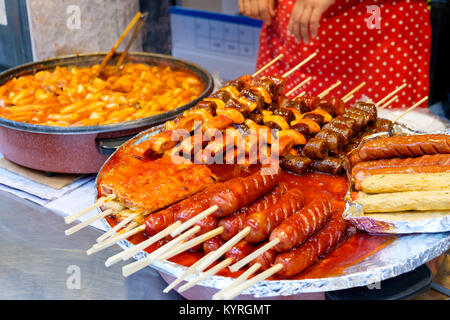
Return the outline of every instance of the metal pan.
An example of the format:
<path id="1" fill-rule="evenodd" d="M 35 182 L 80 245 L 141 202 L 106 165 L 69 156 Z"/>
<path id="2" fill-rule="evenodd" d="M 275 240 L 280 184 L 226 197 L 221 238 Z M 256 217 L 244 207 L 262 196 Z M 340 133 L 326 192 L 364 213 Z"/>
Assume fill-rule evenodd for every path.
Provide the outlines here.
<path id="1" fill-rule="evenodd" d="M 129 121 L 112 124 L 75 127 L 63 127 L 38 125 L 14 121 L 0 117 L 0 153 L 10 160 L 25 167 L 48 172 L 84 174 L 89 173 L 97 173 L 100 168 L 109 155 L 119 146 L 140 131 L 162 123 L 175 117 L 195 105 L 202 99 L 210 94 L 213 89 L 213 80 L 211 75 L 204 69 L 192 63 L 165 55 L 146 53 L 129 53 L 127 63 L 138 63 L 169 66 L 174 69 L 191 71 L 205 83 L 205 89 L 199 97 L 187 104 L 170 111 L 155 116 Z M 22 65 L 4 72 L 0 74 L 0 85 L 13 78 L 43 70 L 52 69 L 58 66 L 88 66 L 101 63 L 107 53 L 92 53 L 64 57 Z M 115 56 L 110 63 L 114 63 L 119 56 Z"/>

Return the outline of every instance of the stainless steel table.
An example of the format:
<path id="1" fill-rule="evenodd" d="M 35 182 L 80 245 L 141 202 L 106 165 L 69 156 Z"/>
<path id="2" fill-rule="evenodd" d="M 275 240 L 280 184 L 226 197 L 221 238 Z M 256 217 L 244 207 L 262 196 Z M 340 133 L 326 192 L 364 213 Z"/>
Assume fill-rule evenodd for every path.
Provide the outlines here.
<path id="1" fill-rule="evenodd" d="M 5 192 L 0 192 L 0 299 L 127 299 L 178 300 L 183 298 L 172 290 L 168 295 L 162 292 L 166 285 L 164 281 L 154 269 L 147 268 L 127 278 L 122 277 L 120 263 L 108 268 L 104 266 L 104 260 L 122 250 L 116 245 L 90 256 L 86 256 L 86 251 L 100 234 L 99 230 L 89 227 L 82 230 L 70 236 L 65 236 L 64 231 L 68 226 L 64 224 L 63 218 L 57 214 L 43 207 Z"/>

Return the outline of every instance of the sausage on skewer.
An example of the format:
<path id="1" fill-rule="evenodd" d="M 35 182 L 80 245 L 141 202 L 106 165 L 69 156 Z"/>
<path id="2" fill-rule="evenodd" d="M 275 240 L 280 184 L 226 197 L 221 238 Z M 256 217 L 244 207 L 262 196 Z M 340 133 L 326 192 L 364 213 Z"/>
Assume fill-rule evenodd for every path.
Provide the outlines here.
<path id="1" fill-rule="evenodd" d="M 299 245 L 315 232 L 321 228 L 330 217 L 332 213 L 332 208 L 331 201 L 328 196 L 324 196 L 315 199 L 299 211 L 287 218 L 277 227 L 271 232 L 269 240 L 279 239 L 279 243 L 274 248 L 276 251 L 281 252 L 287 251 Z"/>
<path id="2" fill-rule="evenodd" d="M 283 195 L 287 192 L 287 185 L 284 183 L 279 183 L 277 187 L 269 193 L 265 195 L 251 204 L 246 208 L 242 209 L 230 216 L 220 219 L 218 225 L 224 227 L 224 230 L 221 235 L 222 239 L 226 240 L 230 239 L 241 231 L 244 227 L 247 216 L 252 213 L 260 211 L 265 210 L 272 207 L 280 198 Z"/>
<path id="3" fill-rule="evenodd" d="M 269 236 L 273 229 L 277 227 L 282 221 L 302 208 L 305 200 L 304 195 L 299 189 L 291 189 L 278 200 L 273 207 L 259 212 L 254 213 L 248 216 L 245 223 L 245 227 L 250 227 L 250 232 L 245 239 L 250 242 L 260 242 L 266 240 Z"/>
<path id="4" fill-rule="evenodd" d="M 206 218 L 214 221 L 214 218 L 222 217 L 230 215 L 237 211 L 242 207 L 246 206 L 271 190 L 276 186 L 279 178 L 279 171 L 275 171 L 270 174 L 264 174 L 260 171 L 252 175 L 244 178 L 236 178 L 220 183 L 211 186 L 187 199 L 175 204 L 164 210 L 150 215 L 145 221 L 147 235 L 153 235 L 163 230 L 176 221 L 186 221 L 201 212 L 209 208 L 215 204 L 220 208 L 214 213 Z"/>
<path id="5" fill-rule="evenodd" d="M 326 223 L 324 227 L 314 234 L 300 246 L 287 252 L 279 253 L 276 257 L 274 263 L 276 265 L 282 263 L 283 267 L 277 274 L 283 277 L 291 277 L 301 272 L 313 264 L 323 255 L 333 248 L 343 236 L 346 229 L 346 223 L 341 214 L 342 213 L 334 213 L 330 220 Z"/>

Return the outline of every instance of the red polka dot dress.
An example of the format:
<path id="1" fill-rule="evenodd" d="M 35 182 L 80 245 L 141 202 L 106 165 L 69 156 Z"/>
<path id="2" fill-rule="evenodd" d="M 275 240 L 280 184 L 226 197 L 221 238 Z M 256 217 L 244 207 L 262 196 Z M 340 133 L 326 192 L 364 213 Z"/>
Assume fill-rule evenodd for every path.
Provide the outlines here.
<path id="1" fill-rule="evenodd" d="M 270 26 L 263 25 L 260 38 L 260 45 L 257 62 L 258 69 L 281 53 L 285 56 L 263 73 L 280 75 L 289 70 L 314 52 L 319 53 L 316 57 L 287 78 L 286 92 L 306 78 L 312 75 L 312 81 L 296 91 L 294 95 L 304 91 L 312 95 L 318 94 L 339 80 L 343 83 L 331 92 L 330 96 L 343 96 L 365 80 L 366 85 L 354 95 L 353 102 L 367 96 L 377 102 L 406 81 L 408 85 L 398 93 L 399 99 L 389 107 L 396 108 L 404 108 L 412 105 L 428 94 L 429 88 L 429 69 L 431 34 L 428 8 L 425 1 L 349 0 L 337 0 L 322 16 L 317 37 L 311 40 L 308 44 L 296 43 L 294 37 L 287 35 L 287 27 L 295 0 L 278 0 L 276 17 Z M 368 6 L 378 6 L 379 10 L 378 21 Z"/>

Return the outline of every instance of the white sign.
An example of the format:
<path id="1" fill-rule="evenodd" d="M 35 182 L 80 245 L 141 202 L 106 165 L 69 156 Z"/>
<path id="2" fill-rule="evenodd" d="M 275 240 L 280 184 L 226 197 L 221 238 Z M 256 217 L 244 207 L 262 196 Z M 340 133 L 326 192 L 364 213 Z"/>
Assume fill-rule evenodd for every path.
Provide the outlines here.
<path id="1" fill-rule="evenodd" d="M 2 25 L 7 26 L 8 24 L 6 12 L 6 9 L 5 0 L 0 0 L 0 25 Z"/>

